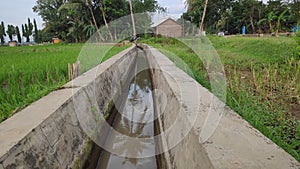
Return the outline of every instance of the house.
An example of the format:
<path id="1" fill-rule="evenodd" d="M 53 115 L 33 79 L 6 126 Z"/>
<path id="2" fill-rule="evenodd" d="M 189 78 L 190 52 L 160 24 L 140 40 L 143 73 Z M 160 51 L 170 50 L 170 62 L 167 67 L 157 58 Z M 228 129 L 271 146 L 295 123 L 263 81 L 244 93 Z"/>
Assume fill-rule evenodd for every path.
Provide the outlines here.
<path id="1" fill-rule="evenodd" d="M 151 26 L 154 30 L 154 33 L 157 35 L 159 35 L 176 38 L 177 37 L 181 37 L 182 35 L 182 31 L 183 29 L 181 25 L 171 18 L 166 18 L 168 19 L 164 19 Z"/>

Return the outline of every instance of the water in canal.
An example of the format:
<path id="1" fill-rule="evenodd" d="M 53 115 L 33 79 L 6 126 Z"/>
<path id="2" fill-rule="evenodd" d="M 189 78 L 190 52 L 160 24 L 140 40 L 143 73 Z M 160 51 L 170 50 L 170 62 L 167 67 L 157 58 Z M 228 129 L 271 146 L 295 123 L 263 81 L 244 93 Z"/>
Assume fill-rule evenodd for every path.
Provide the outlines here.
<path id="1" fill-rule="evenodd" d="M 106 141 L 106 144 L 113 148 L 117 148 L 123 154 L 112 154 L 102 149 L 94 149 L 94 151 L 98 151 L 99 154 L 92 164 L 85 168 L 108 169 L 158 169 L 156 156 L 144 158 L 138 158 L 142 153 L 155 154 L 155 140 L 150 138 L 154 136 L 154 113 L 152 93 L 152 85 L 150 72 L 148 68 L 148 64 L 143 51 L 139 49 L 135 67 L 133 65 L 133 72 L 137 72 L 135 76 L 128 87 L 128 94 L 122 102 L 122 110 L 117 110 L 117 113 L 112 122 L 112 127 L 121 134 L 134 138 L 148 138 L 147 141 L 140 141 L 134 142 L 125 140 L 119 135 L 117 136 L 109 134 Z M 135 157 L 137 158 L 130 158 Z"/>

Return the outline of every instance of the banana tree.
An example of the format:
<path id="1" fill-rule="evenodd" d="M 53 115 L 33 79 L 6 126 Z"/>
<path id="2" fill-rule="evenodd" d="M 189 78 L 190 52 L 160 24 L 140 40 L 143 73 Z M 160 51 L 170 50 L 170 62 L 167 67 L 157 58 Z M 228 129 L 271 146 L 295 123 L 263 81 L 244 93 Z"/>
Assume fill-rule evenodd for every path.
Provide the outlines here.
<path id="1" fill-rule="evenodd" d="M 273 23 L 273 22 L 277 17 L 273 11 L 269 13 L 268 16 L 267 20 L 269 25 L 270 33 L 273 33 L 274 32 Z"/>
<path id="2" fill-rule="evenodd" d="M 265 19 L 260 19 L 257 23 L 257 24 L 259 27 L 259 33 L 262 33 L 262 27 L 267 21 L 267 19 L 263 18 Z"/>
<path id="3" fill-rule="evenodd" d="M 277 18 L 276 30 L 276 34 L 278 34 L 281 27 L 281 21 L 286 21 L 286 16 L 285 15 L 288 10 L 286 8 Z"/>

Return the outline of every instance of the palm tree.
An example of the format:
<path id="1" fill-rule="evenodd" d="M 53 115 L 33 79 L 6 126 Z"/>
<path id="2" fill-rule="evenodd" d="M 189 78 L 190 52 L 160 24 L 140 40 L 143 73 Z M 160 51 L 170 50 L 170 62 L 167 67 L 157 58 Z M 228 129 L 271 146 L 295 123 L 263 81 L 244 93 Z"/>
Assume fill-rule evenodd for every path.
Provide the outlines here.
<path id="1" fill-rule="evenodd" d="M 201 20 L 199 23 L 199 29 L 200 33 L 199 31 L 200 34 L 203 33 L 204 27 L 204 22 L 206 14 L 208 4 L 208 0 L 205 0 L 203 12 Z M 196 7 L 197 3 L 198 0 L 186 0 L 186 5 L 188 6 L 189 10 L 190 11 L 191 11 Z"/>
<path id="2" fill-rule="evenodd" d="M 18 42 L 21 43 L 22 41 L 21 34 L 20 36 L 20 31 L 18 26 L 16 26 L 16 31 Z"/>
<path id="3" fill-rule="evenodd" d="M 113 42 L 113 37 L 111 33 L 106 19 L 104 9 L 102 4 L 101 1 L 99 7 L 102 14 L 103 19 L 106 27 L 108 31 L 110 37 Z"/>
<path id="4" fill-rule="evenodd" d="M 208 3 L 208 0 L 205 0 L 204 8 L 201 21 L 199 25 L 200 34 L 203 33 L 204 27 L 204 21 L 206 14 L 207 7 Z"/>
<path id="5" fill-rule="evenodd" d="M 91 0 L 86 0 L 87 5 L 91 14 L 93 22 L 96 28 L 98 34 L 102 41 L 104 41 L 104 39 L 99 30 L 99 28 L 97 24 L 96 20 L 94 16 L 92 8 L 92 4 Z"/>
<path id="6" fill-rule="evenodd" d="M 58 10 L 59 11 L 60 11 L 64 9 L 71 10 L 79 10 L 75 8 L 82 7 L 84 5 L 86 5 L 88 8 L 90 12 L 92 19 L 92 21 L 101 40 L 104 41 L 104 39 L 99 30 L 99 28 L 96 21 L 93 11 L 92 6 L 92 1 L 90 0 L 80 0 L 76 1 L 77 0 L 73 1 L 69 1 L 69 2 L 62 5 Z M 72 29 L 70 29 L 73 31 L 76 31 Z"/>
<path id="7" fill-rule="evenodd" d="M 6 32 L 8 34 L 10 41 L 13 41 L 13 36 L 16 34 L 15 29 L 13 25 L 8 25 L 8 28 Z"/>
<path id="8" fill-rule="evenodd" d="M 5 36 L 6 36 L 4 23 L 2 20 L 0 27 L 0 36 L 1 44 L 4 44 L 5 42 Z"/>

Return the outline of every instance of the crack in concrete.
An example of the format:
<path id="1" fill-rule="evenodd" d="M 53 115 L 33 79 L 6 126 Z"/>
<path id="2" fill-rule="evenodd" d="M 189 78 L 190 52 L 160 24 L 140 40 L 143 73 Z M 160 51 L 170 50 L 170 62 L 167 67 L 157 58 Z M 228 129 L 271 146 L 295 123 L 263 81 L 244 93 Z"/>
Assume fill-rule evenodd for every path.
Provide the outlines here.
<path id="1" fill-rule="evenodd" d="M 55 128 L 58 130 L 59 134 L 59 135 L 57 139 L 53 144 L 53 146 L 56 145 L 60 139 L 63 134 L 63 130 L 59 127 L 59 123 L 58 125 L 57 123 L 53 117 L 51 116 L 50 118 L 52 119 L 55 125 Z M 53 148 L 55 147 L 51 147 Z"/>
<path id="2" fill-rule="evenodd" d="M 40 125 L 39 127 L 41 131 L 42 133 L 42 134 L 45 138 L 47 142 L 49 147 L 53 150 L 55 149 L 51 146 L 51 145 L 46 135 L 42 129 Z M 58 163 L 61 168 L 62 166 L 62 165 L 58 159 L 56 155 L 53 154 L 53 156 Z"/>

